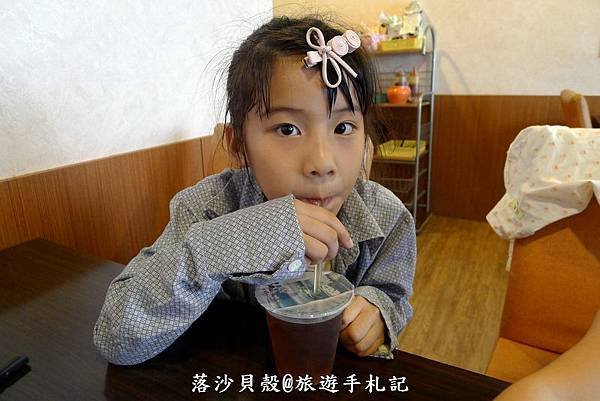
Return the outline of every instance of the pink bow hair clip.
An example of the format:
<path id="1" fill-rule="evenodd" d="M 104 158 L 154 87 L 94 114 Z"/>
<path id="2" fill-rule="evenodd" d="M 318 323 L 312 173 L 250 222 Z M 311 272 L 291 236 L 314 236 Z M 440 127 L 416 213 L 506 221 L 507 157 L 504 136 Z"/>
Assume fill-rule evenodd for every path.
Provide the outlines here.
<path id="1" fill-rule="evenodd" d="M 322 64 L 322 75 L 324 83 L 330 88 L 335 88 L 341 83 L 342 75 L 340 65 L 356 79 L 357 74 L 341 57 L 356 50 L 360 46 L 361 42 L 359 35 L 352 30 L 348 30 L 342 35 L 335 36 L 326 43 L 322 32 L 319 28 L 311 27 L 306 34 L 306 39 L 309 46 L 315 50 L 307 52 L 307 56 L 303 60 L 306 67 L 310 68 L 321 62 Z M 329 60 L 338 76 L 337 81 L 333 84 L 329 82 L 327 74 L 327 64 Z M 314 44 L 312 41 L 313 34 L 315 35 L 318 43 Z"/>

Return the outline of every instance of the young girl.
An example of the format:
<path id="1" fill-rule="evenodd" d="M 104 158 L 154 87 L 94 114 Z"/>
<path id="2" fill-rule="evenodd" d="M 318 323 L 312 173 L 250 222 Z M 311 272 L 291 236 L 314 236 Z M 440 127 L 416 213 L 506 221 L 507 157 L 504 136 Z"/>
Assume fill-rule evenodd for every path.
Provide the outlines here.
<path id="1" fill-rule="evenodd" d="M 224 133 L 232 155 L 241 163 L 243 169 L 228 169 L 178 193 L 170 203 L 170 220 L 162 234 L 151 247 L 144 248 L 111 284 L 94 331 L 95 346 L 111 362 L 117 364 L 136 364 L 155 356 L 175 341 L 204 312 L 216 296 L 255 302 L 252 286 L 301 277 L 309 264 L 330 260 L 332 270 L 345 275 L 355 286 L 355 297 L 344 312 L 340 340 L 347 349 L 362 357 L 386 349 L 388 358 L 396 345 L 396 337 L 413 315 L 408 301 L 412 291 L 416 254 L 414 223 L 409 212 L 391 192 L 375 183 L 361 178 L 368 134 L 376 145 L 379 141 L 373 134 L 372 102 L 375 86 L 375 73 L 367 55 L 360 46 L 360 40 L 354 32 L 342 32 L 318 19 L 275 18 L 251 34 L 234 54 L 228 71 L 227 92 L 227 114 L 231 118 Z"/>

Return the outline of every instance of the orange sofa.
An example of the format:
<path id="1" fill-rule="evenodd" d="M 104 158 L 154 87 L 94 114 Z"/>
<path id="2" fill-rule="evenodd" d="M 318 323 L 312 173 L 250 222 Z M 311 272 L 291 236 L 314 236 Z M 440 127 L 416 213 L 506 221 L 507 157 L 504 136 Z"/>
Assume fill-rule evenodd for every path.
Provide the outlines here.
<path id="1" fill-rule="evenodd" d="M 586 332 L 600 306 L 600 207 L 594 197 L 584 212 L 556 222 L 536 232 L 533 236 L 515 241 L 508 287 L 504 307 L 499 338 L 485 374 L 510 382 L 514 382 L 542 368 L 577 343 Z"/>

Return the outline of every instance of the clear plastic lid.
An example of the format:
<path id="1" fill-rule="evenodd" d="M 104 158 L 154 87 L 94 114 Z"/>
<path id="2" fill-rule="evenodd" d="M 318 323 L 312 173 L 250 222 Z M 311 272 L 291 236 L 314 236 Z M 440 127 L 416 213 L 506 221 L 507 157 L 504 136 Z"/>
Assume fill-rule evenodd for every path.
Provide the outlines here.
<path id="1" fill-rule="evenodd" d="M 354 286 L 342 275 L 331 271 L 323 273 L 320 293 L 313 294 L 314 272 L 306 272 L 300 279 L 263 286 L 258 286 L 255 291 L 257 301 L 270 313 L 283 320 L 313 322 L 325 320 L 325 318 L 334 316 L 341 312 L 351 301 L 354 291 Z"/>

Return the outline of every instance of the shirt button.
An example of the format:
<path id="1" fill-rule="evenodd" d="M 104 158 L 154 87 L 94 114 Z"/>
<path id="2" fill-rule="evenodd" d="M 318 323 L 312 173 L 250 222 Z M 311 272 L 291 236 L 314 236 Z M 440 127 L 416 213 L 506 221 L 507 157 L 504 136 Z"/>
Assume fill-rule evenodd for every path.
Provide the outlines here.
<path id="1" fill-rule="evenodd" d="M 291 272 L 295 272 L 299 270 L 302 266 L 302 262 L 299 260 L 295 260 L 288 265 L 287 269 Z"/>

